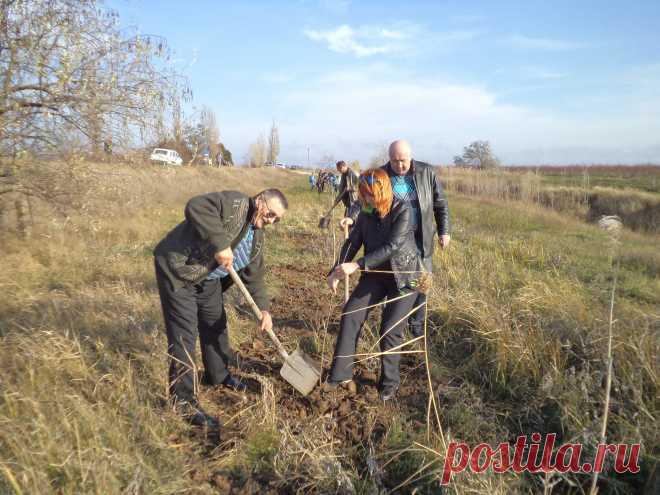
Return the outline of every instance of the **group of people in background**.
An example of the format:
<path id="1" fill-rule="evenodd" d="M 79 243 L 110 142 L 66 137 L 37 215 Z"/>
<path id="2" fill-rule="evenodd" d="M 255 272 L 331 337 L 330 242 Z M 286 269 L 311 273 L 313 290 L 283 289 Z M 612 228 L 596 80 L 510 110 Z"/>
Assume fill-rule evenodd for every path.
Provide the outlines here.
<path id="1" fill-rule="evenodd" d="M 339 183 L 340 181 L 336 175 L 328 171 L 320 170 L 317 174 L 311 173 L 308 178 L 310 186 L 310 190 L 313 191 L 316 189 L 319 194 L 325 192 L 326 187 L 331 187 L 332 191 L 336 193 L 339 187 Z"/>
<path id="2" fill-rule="evenodd" d="M 351 383 L 357 342 L 370 307 L 385 300 L 380 328 L 381 368 L 378 393 L 383 401 L 393 400 L 400 385 L 399 368 L 400 354 L 389 351 L 402 345 L 406 326 L 415 338 L 424 334 L 426 295 L 418 289 L 420 278 L 431 273 L 436 233 L 440 248 L 446 248 L 450 241 L 449 211 L 443 190 L 431 165 L 413 159 L 410 144 L 399 139 L 389 146 L 389 161 L 381 167 L 357 173 L 341 160 L 335 165 L 340 175 L 335 204 L 343 203 L 345 213 L 339 225 L 350 227 L 350 233 L 327 277 L 327 285 L 333 292 L 344 277 L 359 272 L 360 277 L 343 309 L 334 355 L 325 386 L 329 391 Z M 266 189 L 252 198 L 236 191 L 216 192 L 192 198 L 185 208 L 185 220 L 168 233 L 155 249 L 156 274 L 165 322 L 170 360 L 170 398 L 175 408 L 192 424 L 217 428 L 218 421 L 202 409 L 197 401 L 194 350 L 199 334 L 204 368 L 204 384 L 244 391 L 245 385 L 227 370 L 232 355 L 228 342 L 226 314 L 223 305 L 223 293 L 233 283 L 228 274 L 232 267 L 244 282 L 263 315 L 260 325 L 263 330 L 273 329 L 264 279 L 263 229 L 280 221 L 289 207 L 285 196 L 278 189 Z M 329 181 L 327 173 L 309 179 L 311 189 Z"/>

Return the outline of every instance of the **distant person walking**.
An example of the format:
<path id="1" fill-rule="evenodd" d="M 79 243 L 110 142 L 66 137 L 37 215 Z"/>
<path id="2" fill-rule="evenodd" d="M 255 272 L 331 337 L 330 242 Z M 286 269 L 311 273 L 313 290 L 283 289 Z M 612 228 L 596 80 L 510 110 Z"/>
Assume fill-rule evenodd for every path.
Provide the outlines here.
<path id="1" fill-rule="evenodd" d="M 333 206 L 342 201 L 345 207 L 344 217 L 348 216 L 350 207 L 357 202 L 358 194 L 358 174 L 347 165 L 344 160 L 336 162 L 336 167 L 341 175 L 336 199 Z"/>
<path id="2" fill-rule="evenodd" d="M 316 184 L 317 188 L 317 191 L 320 195 L 323 191 L 324 193 L 325 179 L 325 172 L 323 171 L 319 171 L 317 178 Z"/>
<path id="3" fill-rule="evenodd" d="M 267 189 L 251 198 L 237 191 L 214 192 L 192 198 L 185 207 L 185 220 L 168 233 L 154 250 L 156 277 L 165 322 L 170 360 L 169 377 L 169 393 L 174 409 L 193 425 L 218 428 L 218 420 L 207 414 L 198 404 L 195 387 L 196 371 L 194 359 L 196 342 L 199 335 L 206 384 L 221 385 L 241 391 L 247 387 L 230 374 L 227 368 L 230 352 L 226 315 L 223 305 L 223 292 L 233 284 L 227 269 L 232 266 L 245 284 L 263 315 L 261 329 L 273 329 L 264 277 L 266 271 L 263 258 L 264 228 L 279 221 L 288 207 L 287 200 L 278 189 Z"/>
<path id="4" fill-rule="evenodd" d="M 333 188 L 333 192 L 336 194 L 338 192 L 339 188 L 339 180 L 335 174 L 331 174 L 330 179 L 331 184 Z"/>
<path id="5" fill-rule="evenodd" d="M 316 183 L 316 178 L 314 174 L 312 172 L 309 176 L 309 178 L 310 190 L 313 191 L 315 187 Z"/>

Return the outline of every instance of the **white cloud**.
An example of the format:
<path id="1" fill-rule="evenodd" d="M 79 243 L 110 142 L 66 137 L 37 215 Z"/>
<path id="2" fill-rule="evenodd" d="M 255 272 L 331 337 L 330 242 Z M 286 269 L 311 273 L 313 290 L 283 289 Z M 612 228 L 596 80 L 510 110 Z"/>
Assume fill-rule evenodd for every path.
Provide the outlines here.
<path id="1" fill-rule="evenodd" d="M 305 29 L 304 34 L 311 40 L 325 44 L 333 52 L 350 54 L 360 57 L 429 51 L 437 52 L 442 49 L 447 48 L 458 42 L 468 41 L 478 36 L 481 31 L 471 30 L 461 30 L 445 32 L 433 32 L 413 23 L 404 23 L 401 27 L 395 30 L 387 28 L 372 26 L 361 26 L 355 29 L 348 25 L 342 25 L 333 29 L 325 30 Z"/>
<path id="2" fill-rule="evenodd" d="M 340 53 L 351 53 L 359 57 L 364 57 L 379 54 L 390 53 L 397 50 L 396 44 L 384 41 L 392 38 L 392 32 L 388 32 L 389 36 L 385 36 L 381 29 L 380 36 L 374 34 L 371 29 L 364 29 L 357 31 L 347 25 L 343 25 L 333 30 L 322 31 L 316 30 L 304 30 L 304 34 L 311 40 L 326 43 L 330 50 Z M 366 43 L 372 43 L 369 47 Z"/>
<path id="3" fill-rule="evenodd" d="M 510 35 L 505 41 L 509 44 L 517 48 L 541 50 L 556 51 L 564 51 L 577 49 L 587 46 L 583 43 L 557 39 L 531 37 L 520 35 Z"/>
<path id="4" fill-rule="evenodd" d="M 381 29 L 381 33 L 382 37 L 392 39 L 405 39 L 409 37 L 408 34 L 404 33 L 400 31 L 395 31 L 387 29 Z"/>

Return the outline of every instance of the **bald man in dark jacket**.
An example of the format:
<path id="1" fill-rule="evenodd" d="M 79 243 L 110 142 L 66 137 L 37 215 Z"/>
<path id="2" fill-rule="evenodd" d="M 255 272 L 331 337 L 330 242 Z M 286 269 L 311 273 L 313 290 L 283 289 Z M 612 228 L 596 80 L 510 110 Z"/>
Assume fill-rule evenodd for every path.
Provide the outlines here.
<path id="1" fill-rule="evenodd" d="M 413 222 L 415 226 L 415 238 L 422 265 L 427 272 L 432 273 L 432 258 L 434 250 L 434 235 L 438 233 L 438 242 L 441 249 L 446 248 L 450 242 L 450 233 L 449 210 L 444 192 L 434 170 L 429 164 L 412 159 L 410 144 L 402 139 L 392 142 L 389 148 L 389 162 L 382 167 L 388 174 L 392 182 L 392 187 L 395 197 L 409 203 L 413 211 Z M 425 309 L 422 305 L 408 320 L 409 329 L 415 337 L 422 335 L 423 331 Z M 426 295 L 420 292 L 414 306 L 420 306 L 426 302 Z"/>

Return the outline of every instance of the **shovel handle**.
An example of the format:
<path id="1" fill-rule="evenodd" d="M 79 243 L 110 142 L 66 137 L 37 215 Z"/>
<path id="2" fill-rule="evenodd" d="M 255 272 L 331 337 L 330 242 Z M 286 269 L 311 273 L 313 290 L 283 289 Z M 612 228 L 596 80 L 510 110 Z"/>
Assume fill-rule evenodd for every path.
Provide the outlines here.
<path id="1" fill-rule="evenodd" d="M 332 211 L 339 203 L 343 197 L 346 193 L 346 191 L 345 191 L 338 197 L 337 197 L 333 204 L 327 212 L 325 216 L 325 217 L 329 216 Z"/>
<path id="2" fill-rule="evenodd" d="M 229 267 L 228 271 L 233 281 L 238 287 L 249 304 L 255 316 L 258 320 L 261 320 L 263 316 L 261 311 L 258 307 L 247 289 L 233 267 Z M 289 355 L 276 335 L 271 329 L 267 329 L 266 332 L 274 343 L 279 353 L 285 361 L 288 359 Z"/>
<path id="3" fill-rule="evenodd" d="M 344 284 L 345 288 L 345 302 L 347 302 L 349 298 L 349 275 L 345 274 Z M 347 223 L 345 221 L 344 224 L 344 240 L 348 240 L 348 231 L 349 227 Z"/>

